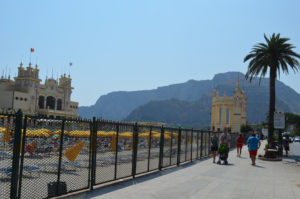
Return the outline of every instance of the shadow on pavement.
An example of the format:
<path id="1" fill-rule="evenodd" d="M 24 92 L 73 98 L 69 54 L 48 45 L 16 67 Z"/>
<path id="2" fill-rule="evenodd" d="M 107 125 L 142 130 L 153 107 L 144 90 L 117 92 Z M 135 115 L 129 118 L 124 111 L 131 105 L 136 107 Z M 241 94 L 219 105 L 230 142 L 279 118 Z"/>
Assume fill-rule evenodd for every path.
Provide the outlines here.
<path id="1" fill-rule="evenodd" d="M 204 158 L 183 164 L 178 167 L 170 168 L 165 170 L 159 171 L 153 173 L 149 173 L 148 175 L 139 176 L 139 177 L 133 179 L 121 180 L 117 180 L 116 183 L 94 189 L 93 191 L 89 192 L 82 193 L 77 195 L 73 195 L 69 197 L 64 197 L 66 198 L 79 199 L 89 199 L 93 197 L 99 196 L 118 190 L 146 181 L 154 179 L 158 177 L 172 173 L 192 166 L 196 164 L 211 158 L 210 156 L 208 157 L 204 157 Z"/>
<path id="2" fill-rule="evenodd" d="M 232 163 L 224 164 L 223 162 L 222 164 L 218 164 L 216 165 L 225 166 L 234 166 L 234 164 Z"/>
<path id="3" fill-rule="evenodd" d="M 296 162 L 300 162 L 300 156 L 296 155 L 288 155 L 287 157 L 285 156 L 281 157 L 284 159 L 292 159 L 296 161 Z"/>
<path id="4" fill-rule="evenodd" d="M 261 168 L 265 168 L 265 167 L 257 165 L 253 165 L 254 167 Z"/>
<path id="5" fill-rule="evenodd" d="M 300 156 L 296 155 L 288 155 L 290 156 L 285 157 L 287 156 L 283 156 L 282 159 L 284 164 L 291 165 L 298 167 L 300 167 Z"/>

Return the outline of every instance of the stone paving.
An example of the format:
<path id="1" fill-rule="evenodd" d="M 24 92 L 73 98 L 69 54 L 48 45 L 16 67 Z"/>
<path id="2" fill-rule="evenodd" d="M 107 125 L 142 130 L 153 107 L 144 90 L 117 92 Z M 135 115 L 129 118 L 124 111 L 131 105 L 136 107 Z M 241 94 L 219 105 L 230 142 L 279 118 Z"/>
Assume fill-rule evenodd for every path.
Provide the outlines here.
<path id="1" fill-rule="evenodd" d="M 247 147 L 244 146 L 242 156 L 237 158 L 235 149 L 229 153 L 229 165 L 223 165 L 213 164 L 211 158 L 204 160 L 197 161 L 193 163 L 181 166 L 177 168 L 167 170 L 114 185 L 102 188 L 89 193 L 85 193 L 80 195 L 70 197 L 77 199 L 85 199 L 89 198 L 98 199 L 192 199 L 219 199 L 296 199 L 300 199 L 300 167 L 299 156 L 292 153 L 290 157 L 284 158 L 279 162 L 273 162 L 258 160 L 256 166 L 251 166 L 251 161 L 248 154 Z M 264 143 L 257 154 L 264 154 L 263 147 Z"/>

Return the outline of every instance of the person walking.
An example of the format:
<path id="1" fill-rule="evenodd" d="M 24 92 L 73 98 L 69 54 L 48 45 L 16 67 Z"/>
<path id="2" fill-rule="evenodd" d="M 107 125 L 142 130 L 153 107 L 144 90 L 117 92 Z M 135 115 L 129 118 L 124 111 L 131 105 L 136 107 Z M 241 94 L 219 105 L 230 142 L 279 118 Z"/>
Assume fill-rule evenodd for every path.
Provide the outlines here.
<path id="1" fill-rule="evenodd" d="M 256 158 L 257 154 L 257 150 L 260 148 L 261 142 L 260 144 L 260 139 L 256 137 L 255 133 L 253 133 L 248 139 L 247 141 L 248 145 L 249 154 L 252 162 L 252 165 L 255 165 Z"/>
<path id="2" fill-rule="evenodd" d="M 228 163 L 227 159 L 228 159 L 229 150 L 231 141 L 231 137 L 229 133 L 228 134 L 228 130 L 229 129 L 225 128 L 223 133 L 220 136 L 219 141 L 220 145 L 219 150 L 219 159 L 217 163 L 220 164 L 221 164 L 221 160 L 223 160 L 225 165 L 229 164 Z"/>
<path id="3" fill-rule="evenodd" d="M 243 144 L 244 139 L 243 138 L 241 133 L 240 133 L 238 138 L 237 139 L 237 157 L 241 157 L 241 155 Z"/>
<path id="4" fill-rule="evenodd" d="M 213 132 L 213 136 L 211 138 L 211 151 L 213 159 L 213 163 L 215 163 L 215 160 L 218 149 L 218 139 L 216 133 L 217 132 Z"/>
<path id="5" fill-rule="evenodd" d="M 288 156 L 289 146 L 289 138 L 287 137 L 283 137 L 282 143 L 286 154 L 286 156 Z"/>

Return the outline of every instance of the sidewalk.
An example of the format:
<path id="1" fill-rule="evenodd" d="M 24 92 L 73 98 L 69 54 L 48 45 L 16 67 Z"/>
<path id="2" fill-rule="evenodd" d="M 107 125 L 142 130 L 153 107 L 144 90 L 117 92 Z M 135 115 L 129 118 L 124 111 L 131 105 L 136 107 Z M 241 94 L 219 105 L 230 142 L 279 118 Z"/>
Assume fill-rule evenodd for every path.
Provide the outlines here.
<path id="1" fill-rule="evenodd" d="M 291 158 L 285 158 L 279 162 L 273 162 L 258 160 L 256 166 L 251 166 L 251 161 L 248 154 L 247 147 L 243 147 L 243 152 L 241 158 L 236 157 L 236 150 L 231 151 L 229 155 L 229 165 L 221 165 L 213 164 L 211 158 L 176 168 L 164 171 L 119 184 L 103 188 L 78 196 L 74 196 L 71 198 L 80 199 L 88 198 L 99 199 L 194 199 L 273 199 L 278 198 L 293 199 L 300 198 L 300 163 Z M 263 155 L 264 142 L 258 153 Z"/>

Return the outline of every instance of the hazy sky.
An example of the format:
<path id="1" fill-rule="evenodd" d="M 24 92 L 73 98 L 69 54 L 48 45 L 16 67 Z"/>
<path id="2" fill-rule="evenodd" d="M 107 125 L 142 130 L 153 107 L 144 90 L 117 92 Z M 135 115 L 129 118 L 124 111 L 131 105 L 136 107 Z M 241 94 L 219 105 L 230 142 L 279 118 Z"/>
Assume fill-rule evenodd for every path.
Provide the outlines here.
<path id="1" fill-rule="evenodd" d="M 73 62 L 71 73 L 74 89 L 72 99 L 83 105 L 90 105 L 95 103 L 99 96 L 113 91 L 151 89 L 170 84 L 184 82 L 190 79 L 200 80 L 210 79 L 217 73 L 232 71 L 246 72 L 248 66 L 243 63 L 243 59 L 255 43 L 263 42 L 263 34 L 281 33 L 285 37 L 291 38 L 290 42 L 298 48 L 294 50 L 300 54 L 300 0 L 277 1 L 273 0 L 228 0 L 209 0 L 205 1 L 195 0 L 134 0 L 110 0 L 104 1 L 100 0 L 90 1 L 63 0 L 35 1 L 0 1 L 0 72 L 7 69 L 14 77 L 21 61 L 27 65 L 29 61 L 30 48 L 36 48 L 31 59 L 34 64 L 38 63 L 40 70 L 40 77 L 44 80 L 46 76 L 51 77 L 53 72 L 54 78 L 63 73 L 69 73 L 69 62 Z M 280 80 L 293 88 L 300 94 L 300 73 L 296 74 L 291 72 L 289 76 L 282 75 Z"/>

